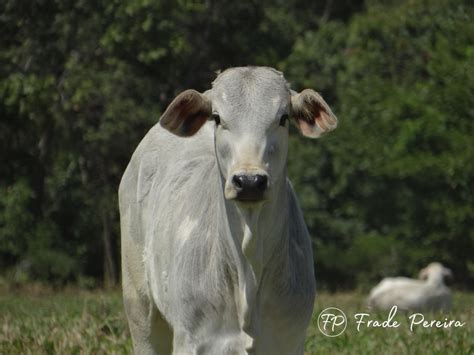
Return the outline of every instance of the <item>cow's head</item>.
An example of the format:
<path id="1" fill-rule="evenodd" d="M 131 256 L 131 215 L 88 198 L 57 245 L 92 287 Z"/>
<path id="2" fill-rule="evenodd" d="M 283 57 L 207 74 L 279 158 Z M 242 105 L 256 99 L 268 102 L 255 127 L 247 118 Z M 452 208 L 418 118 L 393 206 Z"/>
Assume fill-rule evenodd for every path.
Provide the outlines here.
<path id="1" fill-rule="evenodd" d="M 430 280 L 433 282 L 437 282 L 450 281 L 453 279 L 453 275 L 452 271 L 448 268 L 444 267 L 441 263 L 437 262 L 432 262 L 427 266 L 421 270 L 420 269 L 419 275 L 419 279 L 424 280 Z"/>
<path id="2" fill-rule="evenodd" d="M 209 120 L 215 127 L 215 146 L 219 167 L 225 182 L 224 196 L 230 200 L 234 199 L 250 206 L 268 198 L 273 186 L 285 178 L 285 169 L 287 157 L 289 120 L 292 119 L 303 135 L 315 139 L 337 127 L 337 119 L 327 104 L 317 92 L 307 89 L 299 93 L 291 91 L 282 73 L 270 68 L 262 67 L 244 67 L 229 69 L 221 73 L 213 83 L 213 88 L 203 94 L 193 90 L 184 91 L 174 99 L 161 118 L 161 125 L 174 134 L 184 137 L 192 136 Z"/>

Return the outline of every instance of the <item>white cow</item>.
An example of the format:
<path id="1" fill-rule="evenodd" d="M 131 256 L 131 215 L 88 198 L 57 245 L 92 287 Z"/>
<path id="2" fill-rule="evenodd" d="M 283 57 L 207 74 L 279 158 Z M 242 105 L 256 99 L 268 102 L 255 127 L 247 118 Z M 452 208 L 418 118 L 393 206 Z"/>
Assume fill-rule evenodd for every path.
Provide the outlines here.
<path id="1" fill-rule="evenodd" d="M 368 301 L 369 308 L 385 310 L 391 309 L 395 305 L 402 310 L 422 311 L 425 310 L 446 310 L 451 308 L 452 300 L 451 290 L 444 284 L 444 279 L 452 277 L 452 271 L 439 263 L 435 262 L 430 264 L 419 272 L 421 281 L 404 277 L 385 278 L 376 286 L 371 290 Z"/>
<path id="2" fill-rule="evenodd" d="M 303 354 L 305 334 L 312 313 L 315 291 L 311 242 L 293 190 L 286 173 L 289 120 L 290 116 L 304 136 L 315 138 L 335 128 L 338 120 L 318 93 L 308 89 L 298 94 L 290 90 L 282 74 L 274 69 L 263 67 L 231 68 L 219 74 L 211 89 L 203 94 L 193 90 L 186 90 L 175 98 L 157 124 L 149 131 L 136 150 L 121 181 L 119 192 L 122 241 L 123 298 L 136 354 Z"/>

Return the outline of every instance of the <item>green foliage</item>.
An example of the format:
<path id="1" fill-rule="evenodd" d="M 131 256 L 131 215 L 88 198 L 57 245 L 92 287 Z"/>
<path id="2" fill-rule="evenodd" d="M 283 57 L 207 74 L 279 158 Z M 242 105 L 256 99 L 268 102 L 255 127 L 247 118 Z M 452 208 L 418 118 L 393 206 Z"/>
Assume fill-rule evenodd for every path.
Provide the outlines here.
<path id="1" fill-rule="evenodd" d="M 339 129 L 315 143 L 291 133 L 289 172 L 300 199 L 314 241 L 316 270 L 319 284 L 329 287 L 367 285 L 384 275 L 413 274 L 425 263 L 437 259 L 453 268 L 458 282 L 466 284 L 474 280 L 472 253 L 474 241 L 473 214 L 473 108 L 474 84 L 473 9 L 469 2 L 460 0 L 424 1 L 356 1 L 338 0 L 309 3 L 298 0 L 250 2 L 214 1 L 76 1 L 42 0 L 26 5 L 19 1 L 7 0 L 0 5 L 1 48 L 0 57 L 0 267 L 23 279 L 36 278 L 63 283 L 71 280 L 92 284 L 91 278 L 117 279 L 119 229 L 116 195 L 118 184 L 134 148 L 177 92 L 189 88 L 206 90 L 216 70 L 238 65 L 269 65 L 283 70 L 295 90 L 311 87 L 321 91 L 341 120 Z"/>
<path id="2" fill-rule="evenodd" d="M 0 334 L 0 352 L 11 354 L 25 353 L 46 354 L 80 354 L 85 353 L 92 354 L 128 354 L 131 350 L 131 340 L 123 312 L 122 300 L 118 293 L 112 293 L 104 294 L 79 292 L 75 289 L 65 293 L 48 294 L 38 297 L 34 289 L 21 296 L 14 296 L 0 297 L 0 320 L 2 324 L 2 330 Z"/>
<path id="3" fill-rule="evenodd" d="M 472 278 L 467 271 L 474 244 L 473 224 L 474 216 L 472 181 L 474 174 L 474 149 L 470 142 L 474 134 L 472 99 L 474 92 L 472 46 L 472 7 L 459 1 L 444 1 L 436 2 L 415 1 L 395 6 L 370 5 L 366 13 L 356 16 L 346 28 L 337 23 L 326 23 L 318 32 L 309 32 L 297 43 L 288 64 L 301 86 L 316 86 L 320 83 L 333 97 L 342 123 L 332 137 L 316 145 L 307 145 L 304 155 L 317 161 L 318 168 L 310 170 L 314 184 L 321 186 L 321 191 L 313 187 L 316 196 L 306 193 L 307 185 L 296 179 L 304 207 L 322 199 L 322 211 L 306 212 L 316 239 L 316 264 L 321 266 L 321 276 L 338 269 L 349 277 L 346 270 L 357 270 L 358 275 L 348 282 L 355 284 L 361 277 L 372 279 L 391 274 L 412 274 L 425 263 L 437 259 L 453 267 L 455 275 L 461 279 Z M 290 172 L 295 175 L 301 174 L 302 169 L 295 165 L 296 157 L 291 160 Z M 326 50 L 320 58 L 315 53 L 321 49 Z M 329 36 L 335 29 L 340 32 L 334 36 Z M 313 58 L 317 58 L 313 65 L 307 65 Z M 333 256 L 327 259 L 326 252 Z"/>
<path id="4" fill-rule="evenodd" d="M 0 190 L 0 194 L 2 198 L 0 201 L 0 241 L 1 251 L 6 254 L 15 255 L 20 255 L 25 248 L 28 240 L 31 236 L 31 231 L 33 223 L 33 217 L 29 211 L 29 203 L 33 196 L 33 192 L 24 181 L 19 181 L 8 188 L 4 187 Z"/>

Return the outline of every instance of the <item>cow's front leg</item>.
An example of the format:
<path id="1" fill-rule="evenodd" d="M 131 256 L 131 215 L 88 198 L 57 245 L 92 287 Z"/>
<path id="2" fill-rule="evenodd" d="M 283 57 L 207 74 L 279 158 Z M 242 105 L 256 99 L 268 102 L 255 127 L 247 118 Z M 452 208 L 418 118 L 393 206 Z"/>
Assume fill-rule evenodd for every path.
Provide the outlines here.
<path id="1" fill-rule="evenodd" d="M 177 328 L 179 329 L 174 329 L 173 336 L 173 355 L 197 355 L 199 346 L 194 338 L 190 333 L 190 332 L 185 329 L 181 329 Z"/>
<path id="2" fill-rule="evenodd" d="M 202 335 L 198 338 L 193 336 L 188 332 L 184 330 L 175 330 L 173 341 L 173 355 L 248 355 L 254 353 L 246 351 L 244 343 L 240 334 L 230 334 L 209 333 L 207 337 Z"/>

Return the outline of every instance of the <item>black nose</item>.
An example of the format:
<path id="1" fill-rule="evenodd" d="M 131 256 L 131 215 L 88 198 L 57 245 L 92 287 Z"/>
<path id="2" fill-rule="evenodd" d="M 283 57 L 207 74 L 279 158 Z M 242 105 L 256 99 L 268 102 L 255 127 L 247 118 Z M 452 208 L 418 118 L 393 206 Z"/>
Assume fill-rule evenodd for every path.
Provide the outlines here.
<path id="1" fill-rule="evenodd" d="M 268 183 L 268 177 L 265 175 L 234 175 L 232 181 L 237 191 L 237 199 L 244 201 L 254 201 L 263 199 L 265 190 L 267 189 Z"/>

